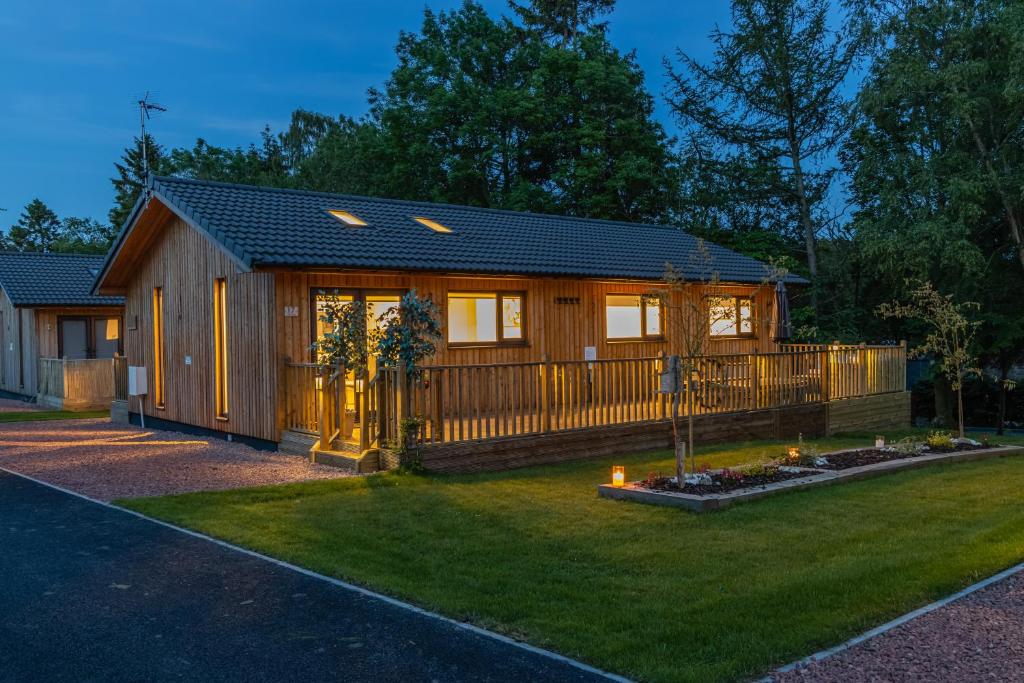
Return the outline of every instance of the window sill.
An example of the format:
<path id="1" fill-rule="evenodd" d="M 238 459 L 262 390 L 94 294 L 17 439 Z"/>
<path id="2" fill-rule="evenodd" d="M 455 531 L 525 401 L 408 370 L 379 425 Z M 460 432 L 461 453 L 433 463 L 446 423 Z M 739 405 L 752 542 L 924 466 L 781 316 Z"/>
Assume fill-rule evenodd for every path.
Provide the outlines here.
<path id="1" fill-rule="evenodd" d="M 757 340 L 757 335 L 753 334 L 747 334 L 743 335 L 731 335 L 709 336 L 710 342 L 719 341 L 754 340 Z"/>
<path id="2" fill-rule="evenodd" d="M 623 338 L 605 339 L 605 342 L 609 344 L 633 344 L 638 343 L 661 344 L 667 341 L 664 337 L 650 337 L 646 338 Z"/>
<path id="3" fill-rule="evenodd" d="M 218 415 L 214 418 L 218 421 L 223 422 L 228 422 L 229 420 L 228 416 L 226 415 Z"/>
<path id="4" fill-rule="evenodd" d="M 483 342 L 477 343 L 473 342 L 467 343 L 448 343 L 447 348 L 451 350 L 468 349 L 528 347 L 531 345 L 526 341 L 505 341 L 503 342 Z"/>

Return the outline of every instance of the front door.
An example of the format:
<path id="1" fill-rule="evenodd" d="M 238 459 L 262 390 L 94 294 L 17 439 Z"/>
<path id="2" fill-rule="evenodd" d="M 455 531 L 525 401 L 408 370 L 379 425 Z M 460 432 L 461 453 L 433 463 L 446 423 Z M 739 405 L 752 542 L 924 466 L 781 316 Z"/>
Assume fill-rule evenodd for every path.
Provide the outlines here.
<path id="1" fill-rule="evenodd" d="M 313 331 L 318 341 L 328 331 L 327 326 L 321 319 L 326 303 L 348 303 L 356 301 L 363 301 L 366 308 L 368 337 L 379 327 L 381 316 L 387 312 L 398 308 L 402 293 L 392 291 L 337 289 L 318 289 L 313 291 L 312 306 L 315 322 Z M 346 378 L 346 405 L 348 410 L 356 412 L 364 385 L 365 379 L 356 377 L 354 372 L 348 371 Z M 368 356 L 367 379 L 375 376 L 377 369 L 377 358 L 368 338 Z M 357 423 L 357 416 L 353 414 L 348 424 Z"/>

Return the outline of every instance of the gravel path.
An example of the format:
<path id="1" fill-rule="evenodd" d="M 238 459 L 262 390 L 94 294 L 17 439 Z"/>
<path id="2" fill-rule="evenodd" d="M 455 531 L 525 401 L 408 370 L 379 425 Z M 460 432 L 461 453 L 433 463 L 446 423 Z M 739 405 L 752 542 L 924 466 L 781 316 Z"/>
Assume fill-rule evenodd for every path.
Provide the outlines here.
<path id="1" fill-rule="evenodd" d="M 1024 571 L 926 614 L 829 658 L 784 674 L 775 674 L 772 679 L 783 683 L 811 681 L 819 682 L 992 681 L 1024 681 Z"/>
<path id="2" fill-rule="evenodd" d="M 351 476 L 335 468 L 312 464 L 303 457 L 253 449 L 245 445 L 209 438 L 111 423 L 108 418 L 0 424 L 0 466 L 103 500 L 168 494 L 200 490 L 214 490 Z"/>
<path id="3" fill-rule="evenodd" d="M 36 404 L 16 399 L 0 398 L 0 413 L 35 411 L 43 409 Z"/>

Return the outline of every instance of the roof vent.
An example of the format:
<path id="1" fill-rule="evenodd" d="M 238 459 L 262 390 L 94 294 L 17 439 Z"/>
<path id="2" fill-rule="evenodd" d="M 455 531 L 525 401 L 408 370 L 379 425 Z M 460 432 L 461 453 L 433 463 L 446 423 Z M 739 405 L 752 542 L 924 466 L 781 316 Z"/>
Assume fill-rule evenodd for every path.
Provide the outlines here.
<path id="1" fill-rule="evenodd" d="M 412 219 L 438 233 L 452 233 L 451 229 L 431 219 L 423 217 L 414 217 Z"/>
<path id="2" fill-rule="evenodd" d="M 367 226 L 367 223 L 357 216 L 349 212 L 340 210 L 328 210 L 327 213 L 344 223 L 350 226 Z"/>

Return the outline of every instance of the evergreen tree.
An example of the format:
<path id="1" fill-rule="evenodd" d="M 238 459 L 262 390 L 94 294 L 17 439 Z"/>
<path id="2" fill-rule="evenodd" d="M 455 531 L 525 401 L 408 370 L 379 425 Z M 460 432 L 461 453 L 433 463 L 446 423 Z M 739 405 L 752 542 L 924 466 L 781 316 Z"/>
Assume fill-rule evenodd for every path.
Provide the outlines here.
<path id="1" fill-rule="evenodd" d="M 666 63 L 670 75 L 669 102 L 691 142 L 689 165 L 711 178 L 722 179 L 723 195 L 713 199 L 711 207 L 722 201 L 751 202 L 754 211 L 775 210 L 779 222 L 794 216 L 812 281 L 819 275 L 817 240 L 826 223 L 828 193 L 836 170 L 827 162 L 845 133 L 844 101 L 840 91 L 863 44 L 859 30 L 832 31 L 829 27 L 829 0 L 733 0 L 731 31 L 714 30 L 710 37 L 715 46 L 715 59 L 707 66 L 678 50 L 679 67 Z M 723 194 L 737 188 L 744 191 L 739 196 Z"/>
<path id="2" fill-rule="evenodd" d="M 893 297 L 906 298 L 907 279 L 931 282 L 942 294 L 982 302 L 978 342 L 983 359 L 1005 370 L 1024 353 L 1024 323 L 1020 314 L 1020 292 L 1024 290 L 1019 234 L 1024 203 L 1019 189 L 1024 186 L 1024 102 L 1019 83 L 1024 64 L 1024 7 L 990 0 L 967 3 L 951 0 L 910 4 L 902 11 L 879 20 L 880 48 L 857 99 L 858 121 L 844 150 L 852 198 L 858 208 L 853 219 L 865 274 L 859 299 L 863 310 Z M 891 325 L 886 329 L 890 337 L 921 337 L 922 331 L 912 325 Z M 938 384 L 940 407 L 948 389 Z M 865 315 L 862 325 L 873 324 Z"/>
<path id="3" fill-rule="evenodd" d="M 37 198 L 29 202 L 25 207 L 18 221 L 8 230 L 4 243 L 4 248 L 8 250 L 42 252 L 53 251 L 53 246 L 61 236 L 61 224 L 57 215 L 43 202 Z"/>
<path id="4" fill-rule="evenodd" d="M 132 146 L 126 148 L 119 162 L 115 162 L 116 177 L 111 179 L 115 192 L 115 203 L 108 216 L 111 225 L 119 229 L 127 219 L 146 183 L 143 160 L 143 142 L 141 138 L 136 137 Z M 165 160 L 162 147 L 147 133 L 145 146 L 149 172 L 155 175 L 165 172 Z"/>
<path id="5" fill-rule="evenodd" d="M 507 18 L 491 18 L 477 3 L 467 2 L 459 11 L 435 14 L 427 10 L 420 34 L 402 33 L 397 49 L 400 62 L 383 90 L 371 92 L 371 124 L 380 132 L 371 153 L 379 162 L 380 180 L 372 185 L 383 194 L 417 199 L 628 220 L 659 219 L 669 214 L 675 194 L 674 166 L 667 137 L 653 117 L 653 102 L 643 85 L 643 75 L 632 55 L 623 56 L 610 45 L 599 26 L 576 26 L 572 42 L 552 41 L 546 24 L 519 26 Z"/>

